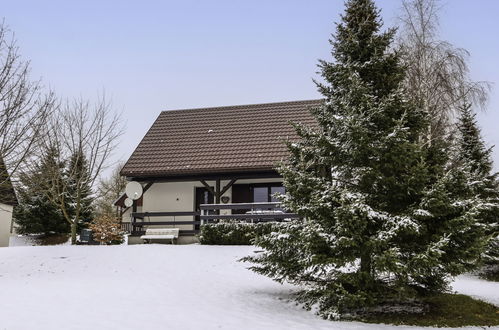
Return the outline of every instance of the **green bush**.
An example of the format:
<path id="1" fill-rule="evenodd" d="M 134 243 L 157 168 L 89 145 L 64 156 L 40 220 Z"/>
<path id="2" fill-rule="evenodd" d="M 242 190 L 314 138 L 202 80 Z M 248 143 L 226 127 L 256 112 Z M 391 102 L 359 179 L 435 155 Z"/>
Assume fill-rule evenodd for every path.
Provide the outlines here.
<path id="1" fill-rule="evenodd" d="M 234 222 L 220 222 L 218 223 L 212 223 L 203 225 L 201 228 L 200 243 L 206 245 L 252 245 L 255 238 L 259 236 L 269 234 L 282 224 L 274 222 L 258 223 Z"/>

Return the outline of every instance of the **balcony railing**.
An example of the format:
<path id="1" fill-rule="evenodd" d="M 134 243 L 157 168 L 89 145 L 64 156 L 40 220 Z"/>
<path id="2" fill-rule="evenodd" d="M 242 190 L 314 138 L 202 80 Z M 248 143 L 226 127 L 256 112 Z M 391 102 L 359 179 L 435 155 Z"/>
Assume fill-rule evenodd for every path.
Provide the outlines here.
<path id="1" fill-rule="evenodd" d="M 132 221 L 129 230 L 133 235 L 142 235 L 145 231 L 145 227 L 152 226 L 164 226 L 175 227 L 181 225 L 192 225 L 193 230 L 187 229 L 180 229 L 180 235 L 190 235 L 199 233 L 199 226 L 207 223 L 214 222 L 232 220 L 251 222 L 253 223 L 260 222 L 289 221 L 300 217 L 294 213 L 288 213 L 281 209 L 281 203 L 234 203 L 232 204 L 204 204 L 200 205 L 200 212 L 193 211 L 181 212 L 148 212 L 132 213 Z M 221 210 L 243 210 L 245 213 L 229 214 L 222 214 Z M 166 217 L 173 219 L 170 221 L 149 221 L 153 217 Z M 192 217 L 192 220 L 184 220 L 186 217 Z M 184 218 L 179 221 L 179 217 Z"/>
<path id="2" fill-rule="evenodd" d="M 131 214 L 132 220 L 131 224 L 133 229 L 131 231 L 132 235 L 141 235 L 145 233 L 145 227 L 152 226 L 164 226 L 175 227 L 181 225 L 191 225 L 195 226 L 200 224 L 200 220 L 178 220 L 179 217 L 183 218 L 188 217 L 193 218 L 200 215 L 200 212 L 186 211 L 181 211 L 177 212 L 135 212 Z M 150 219 L 155 217 L 164 217 L 171 218 L 171 221 L 150 221 Z M 187 235 L 191 235 L 197 233 L 197 230 L 180 230 L 180 234 Z"/>
<path id="3" fill-rule="evenodd" d="M 234 220 L 252 222 L 269 222 L 290 220 L 299 218 L 299 215 L 294 213 L 288 213 L 281 208 L 281 203 L 274 203 L 244 203 L 222 204 L 203 204 L 200 206 L 201 212 L 200 219 L 202 224 L 212 221 L 229 220 Z M 245 213 L 231 214 L 221 214 L 220 210 L 245 210 Z"/>
<path id="4" fill-rule="evenodd" d="M 128 222 L 121 222 L 120 225 L 122 231 L 126 233 L 131 233 L 132 231 L 132 223 Z"/>

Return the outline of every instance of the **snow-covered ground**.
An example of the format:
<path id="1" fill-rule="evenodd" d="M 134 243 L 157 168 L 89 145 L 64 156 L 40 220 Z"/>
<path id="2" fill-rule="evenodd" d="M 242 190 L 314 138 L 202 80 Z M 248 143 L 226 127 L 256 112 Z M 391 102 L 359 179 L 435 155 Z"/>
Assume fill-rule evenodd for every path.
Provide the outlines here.
<path id="1" fill-rule="evenodd" d="M 499 306 L 499 282 L 488 281 L 481 279 L 476 276 L 468 275 L 464 275 L 457 278 L 452 285 L 453 289 L 458 292 L 464 294 L 492 303 Z"/>
<path id="2" fill-rule="evenodd" d="M 9 247 L 30 246 L 38 246 L 39 244 L 38 240 L 36 239 L 40 236 L 34 235 L 11 235 L 9 239 Z M 55 245 L 70 245 L 71 240 L 70 242 L 69 236 L 67 241 L 63 243 L 57 244 Z"/>
<path id="3" fill-rule="evenodd" d="M 9 239 L 9 247 L 28 246 L 35 246 L 36 244 L 36 238 L 31 236 L 25 235 L 11 235 Z"/>
<path id="4" fill-rule="evenodd" d="M 232 330 L 287 329 L 404 329 L 412 327 L 397 327 L 365 324 L 356 322 L 332 322 L 323 320 L 287 300 L 293 288 L 288 285 L 281 285 L 246 269 L 247 265 L 236 261 L 254 251 L 252 247 L 241 246 L 161 245 L 111 246 L 61 246 L 0 248 L 0 329 L 163 329 L 228 329 Z M 499 285 L 462 276 L 454 285 L 457 290 L 498 303 L 499 298 Z"/>

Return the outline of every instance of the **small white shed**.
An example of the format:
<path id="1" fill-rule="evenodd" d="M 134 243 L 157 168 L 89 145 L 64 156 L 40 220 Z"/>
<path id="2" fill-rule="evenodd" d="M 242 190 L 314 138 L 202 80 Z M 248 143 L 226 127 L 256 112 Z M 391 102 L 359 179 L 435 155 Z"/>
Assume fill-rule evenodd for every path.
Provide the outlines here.
<path id="1" fill-rule="evenodd" d="M 5 247 L 9 246 L 9 240 L 12 233 L 14 227 L 12 222 L 13 212 L 14 206 L 17 205 L 17 198 L 8 171 L 7 171 L 2 159 L 0 157 L 0 247 Z"/>

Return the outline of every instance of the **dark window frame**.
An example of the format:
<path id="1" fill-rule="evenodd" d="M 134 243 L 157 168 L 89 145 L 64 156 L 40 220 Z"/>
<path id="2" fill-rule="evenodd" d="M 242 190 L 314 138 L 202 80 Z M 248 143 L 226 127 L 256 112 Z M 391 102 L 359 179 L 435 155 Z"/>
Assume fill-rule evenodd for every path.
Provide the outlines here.
<path id="1" fill-rule="evenodd" d="M 282 183 L 280 182 L 272 182 L 270 183 L 254 183 L 249 185 L 250 190 L 251 202 L 255 203 L 254 198 L 254 188 L 262 187 L 266 187 L 267 189 L 267 201 L 265 202 L 270 202 L 272 201 L 272 197 L 271 188 L 276 187 L 284 187 Z"/>

